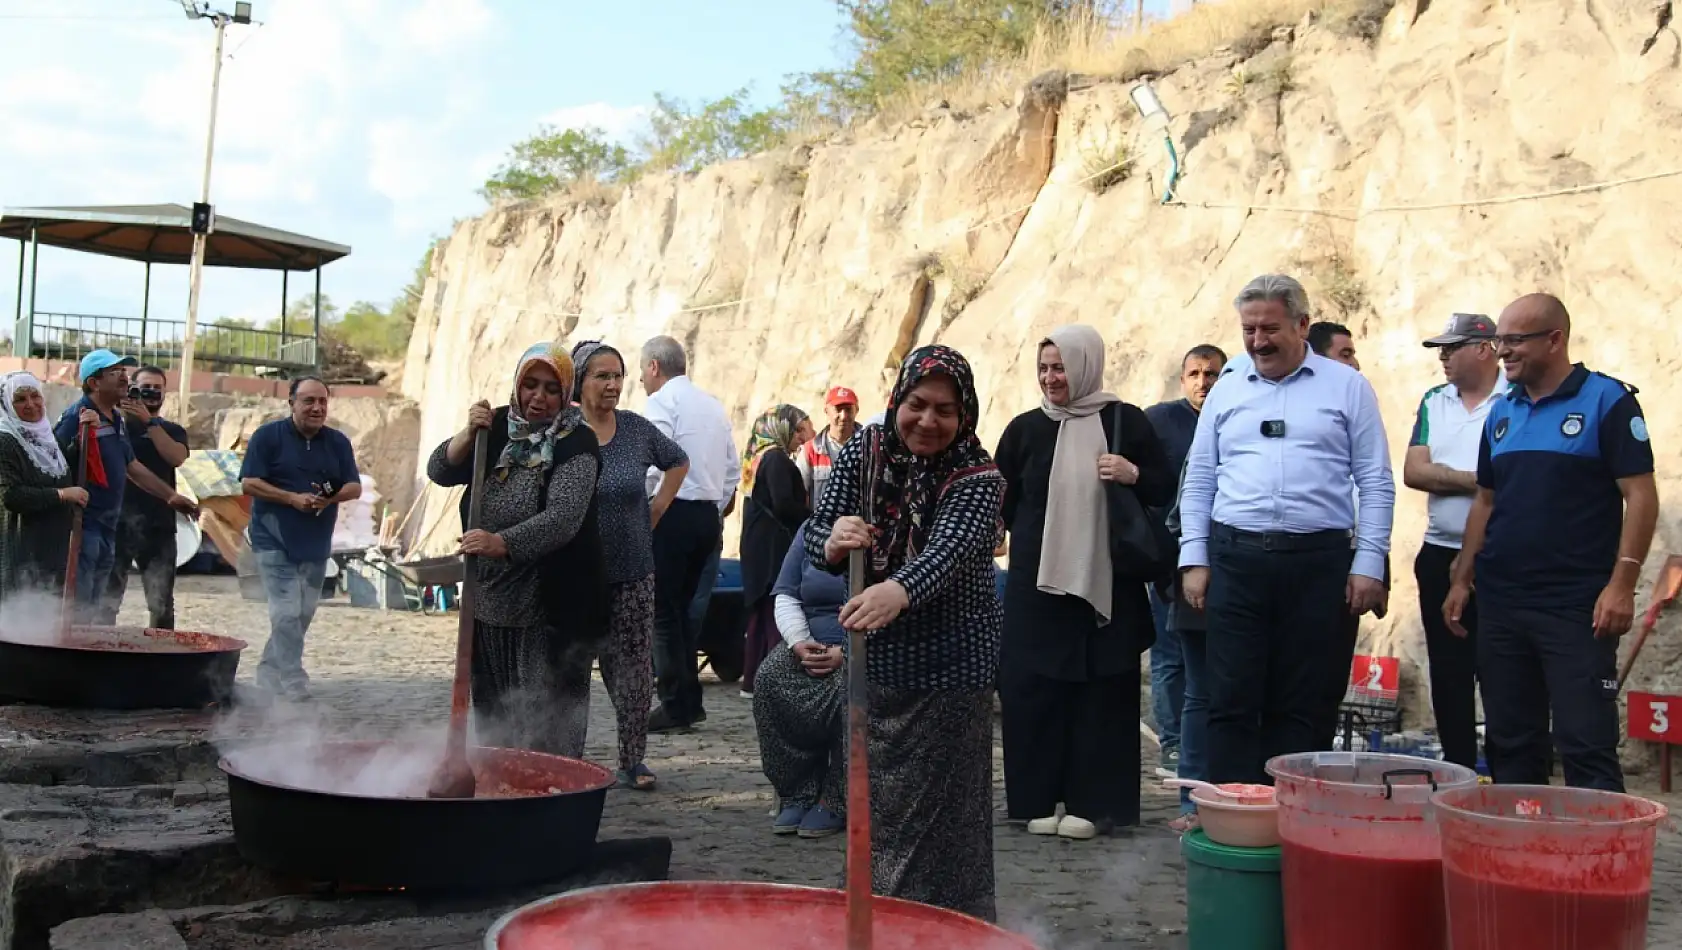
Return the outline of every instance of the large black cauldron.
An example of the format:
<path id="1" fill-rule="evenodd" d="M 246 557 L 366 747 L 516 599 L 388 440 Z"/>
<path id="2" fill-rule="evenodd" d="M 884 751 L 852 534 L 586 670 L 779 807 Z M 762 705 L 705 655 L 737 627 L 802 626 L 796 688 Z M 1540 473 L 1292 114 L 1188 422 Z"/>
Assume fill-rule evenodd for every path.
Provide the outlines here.
<path id="1" fill-rule="evenodd" d="M 51 706 L 119 710 L 162 708 L 198 708 L 226 702 L 230 698 L 244 640 L 195 632 L 132 627 L 77 626 L 64 639 L 47 642 L 24 642 L 0 639 L 0 699 Z"/>

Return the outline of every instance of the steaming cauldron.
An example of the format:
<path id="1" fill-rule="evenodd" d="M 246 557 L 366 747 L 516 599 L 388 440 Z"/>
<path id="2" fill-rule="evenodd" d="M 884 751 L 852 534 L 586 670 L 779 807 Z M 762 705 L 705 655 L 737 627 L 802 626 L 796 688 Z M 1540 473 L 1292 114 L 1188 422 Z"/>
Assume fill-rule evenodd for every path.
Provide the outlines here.
<path id="1" fill-rule="evenodd" d="M 248 862 L 308 881 L 373 888 L 463 892 L 498 890 L 555 880 L 585 865 L 592 856 L 607 791 L 616 781 L 608 769 L 583 761 L 522 750 L 474 747 L 468 751 L 478 783 L 479 798 L 461 800 L 425 798 L 428 779 L 442 759 L 443 743 L 413 744 L 349 741 L 301 744 L 281 743 L 248 746 L 227 752 L 219 766 L 228 775 L 231 815 L 237 846 Z"/>
<path id="2" fill-rule="evenodd" d="M 843 891 L 764 883 L 698 882 L 663 882 L 587 888 L 544 899 L 508 913 L 492 926 L 485 937 L 484 950 L 671 950 L 676 947 L 706 950 L 742 947 L 787 950 L 846 950 L 846 899 Z M 974 918 L 943 909 L 885 897 L 875 897 L 873 911 L 874 950 L 1036 950 L 1032 941 Z"/>
<path id="3" fill-rule="evenodd" d="M 29 643 L 0 638 L 0 698 L 49 706 L 126 710 L 160 708 L 199 708 L 228 701 L 245 641 L 206 633 L 138 627 L 76 626 L 63 642 Z"/>

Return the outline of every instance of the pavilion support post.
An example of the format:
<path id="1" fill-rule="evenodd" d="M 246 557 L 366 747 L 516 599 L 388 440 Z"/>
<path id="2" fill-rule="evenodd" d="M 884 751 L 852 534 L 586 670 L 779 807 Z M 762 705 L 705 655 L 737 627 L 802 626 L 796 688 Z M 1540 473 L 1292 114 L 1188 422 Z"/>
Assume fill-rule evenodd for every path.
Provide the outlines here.
<path id="1" fill-rule="evenodd" d="M 151 269 L 151 261 L 146 261 L 144 267 L 143 301 L 140 334 L 140 345 L 143 355 L 147 342 L 147 333 L 149 313 L 149 300 Z"/>
<path id="2" fill-rule="evenodd" d="M 37 228 L 32 226 L 30 231 L 29 294 L 28 310 L 22 315 L 21 326 L 15 330 L 14 353 L 28 359 L 32 354 L 34 318 L 36 307 L 39 245 Z"/>
<path id="3" fill-rule="evenodd" d="M 319 262 L 314 272 L 313 342 L 312 347 L 312 359 L 317 372 L 322 371 L 322 361 L 320 348 L 321 338 L 321 267 Z"/>
<path id="4" fill-rule="evenodd" d="M 27 245 L 20 237 L 19 242 L 19 248 L 17 288 L 15 302 L 14 324 L 12 330 L 13 356 L 28 356 L 19 352 L 19 332 L 21 328 L 24 284 L 27 255 Z"/>
<path id="5" fill-rule="evenodd" d="M 288 328 L 286 317 L 289 297 L 289 270 L 283 266 L 282 271 L 282 295 L 280 313 L 280 326 L 281 338 L 279 351 L 276 355 L 278 360 L 285 360 L 287 354 Z"/>

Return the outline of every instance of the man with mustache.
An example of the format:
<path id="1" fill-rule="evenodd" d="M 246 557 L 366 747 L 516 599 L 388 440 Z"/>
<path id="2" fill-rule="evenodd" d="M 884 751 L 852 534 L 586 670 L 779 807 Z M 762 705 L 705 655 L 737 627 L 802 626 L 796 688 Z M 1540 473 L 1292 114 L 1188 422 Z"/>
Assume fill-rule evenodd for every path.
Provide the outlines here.
<path id="1" fill-rule="evenodd" d="M 1385 434 L 1373 388 L 1358 371 L 1312 352 L 1308 344 L 1309 308 L 1305 290 L 1294 278 L 1270 273 L 1253 279 L 1234 300 L 1250 362 L 1214 388 L 1205 402 L 1191 447 L 1180 504 L 1182 584 L 1185 602 L 1208 615 L 1208 777 L 1211 782 L 1269 782 L 1263 763 L 1274 755 L 1322 749 L 1336 730 L 1337 701 L 1327 683 L 1347 678 L 1354 645 L 1345 639 L 1345 616 L 1365 614 L 1384 601 L 1383 570 L 1392 524 L 1394 489 Z M 1357 515 L 1351 484 L 1362 500 Z"/>
<path id="2" fill-rule="evenodd" d="M 1153 585 L 1149 590 L 1156 638 L 1150 650 L 1152 705 L 1161 749 L 1157 775 L 1168 778 L 1178 775 L 1181 737 L 1180 724 L 1186 686 L 1186 673 L 1182 645 L 1176 631 L 1168 626 L 1169 598 L 1164 598 Z M 1165 451 L 1170 470 L 1179 473 L 1183 468 L 1205 399 L 1219 377 L 1226 362 L 1226 353 L 1212 344 L 1200 344 L 1183 355 L 1180 379 L 1183 397 L 1151 406 L 1145 413 Z M 1152 513 L 1166 520 L 1167 508 Z"/>
<path id="3" fill-rule="evenodd" d="M 161 629 L 174 629 L 173 589 L 176 576 L 176 516 L 168 505 L 144 492 L 125 492 L 117 534 L 114 563 L 106 593 L 103 623 L 114 624 L 126 591 L 131 566 L 139 568 L 148 607 L 150 626 Z M 139 367 L 131 380 L 129 398 L 119 405 L 125 417 L 127 436 L 137 461 L 173 490 L 176 486 L 176 470 L 189 458 L 188 437 L 185 428 L 160 416 L 168 377 L 160 367 L 149 365 Z"/>
<path id="4" fill-rule="evenodd" d="M 1509 386 L 1507 397 L 1494 403 L 1484 424 L 1477 465 L 1477 487 L 1442 615 L 1451 631 L 1464 638 L 1474 583 L 1477 597 L 1477 664 L 1485 706 L 1487 755 L 1497 783 L 1546 784 L 1550 778 L 1550 718 L 1567 785 L 1622 792 L 1624 785 L 1617 749 L 1620 731 L 1617 668 L 1618 639 L 1632 626 L 1635 588 L 1653 536 L 1659 506 L 1648 429 L 1633 387 L 1573 362 L 1569 356 L 1570 317 L 1562 301 L 1548 294 L 1529 294 L 1504 309 L 1494 338 Z"/>
<path id="5" fill-rule="evenodd" d="M 1403 481 L 1410 488 L 1428 493 L 1428 528 L 1414 566 L 1428 653 L 1432 705 L 1446 760 L 1471 768 L 1477 765 L 1476 707 L 1476 622 L 1470 599 L 1463 615 L 1467 637 L 1456 636 L 1448 627 L 1440 609 L 1450 586 L 1451 565 L 1458 555 L 1477 488 L 1475 472 L 1484 424 L 1495 402 L 1507 392 L 1494 346 L 1496 323 L 1484 314 L 1455 313 L 1443 333 L 1424 341 L 1440 359 L 1446 382 L 1428 391 L 1420 402 L 1405 459 Z"/>

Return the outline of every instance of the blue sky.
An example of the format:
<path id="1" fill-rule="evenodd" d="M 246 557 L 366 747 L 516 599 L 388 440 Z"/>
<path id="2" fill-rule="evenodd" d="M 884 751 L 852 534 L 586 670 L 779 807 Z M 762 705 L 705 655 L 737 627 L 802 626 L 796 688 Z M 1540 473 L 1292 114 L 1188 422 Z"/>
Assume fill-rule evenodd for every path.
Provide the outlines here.
<path id="1" fill-rule="evenodd" d="M 399 291 L 431 237 L 484 207 L 476 191 L 512 143 L 546 121 L 561 125 L 596 124 L 623 134 L 634 128 L 657 91 L 696 101 L 752 84 L 760 97 L 770 98 L 785 74 L 839 65 L 847 53 L 831 0 L 621 0 L 603 5 L 554 0 L 254 0 L 255 26 L 230 26 L 222 81 L 212 193 L 217 212 L 352 245 L 353 255 L 324 269 L 323 292 L 342 306 L 363 298 L 385 303 Z M 185 17 L 177 0 L 0 0 L 0 206 L 191 202 L 199 193 L 214 29 Z M 36 302 L 41 310 L 138 316 L 142 289 L 141 265 L 43 248 Z M 273 316 L 279 309 L 279 274 L 211 270 L 206 273 L 201 318 Z M 152 314 L 181 320 L 186 310 L 186 267 L 154 269 Z M 0 240 L 0 320 L 9 321 L 16 301 L 17 244 Z M 293 278 L 293 297 L 307 293 L 306 280 Z"/>

